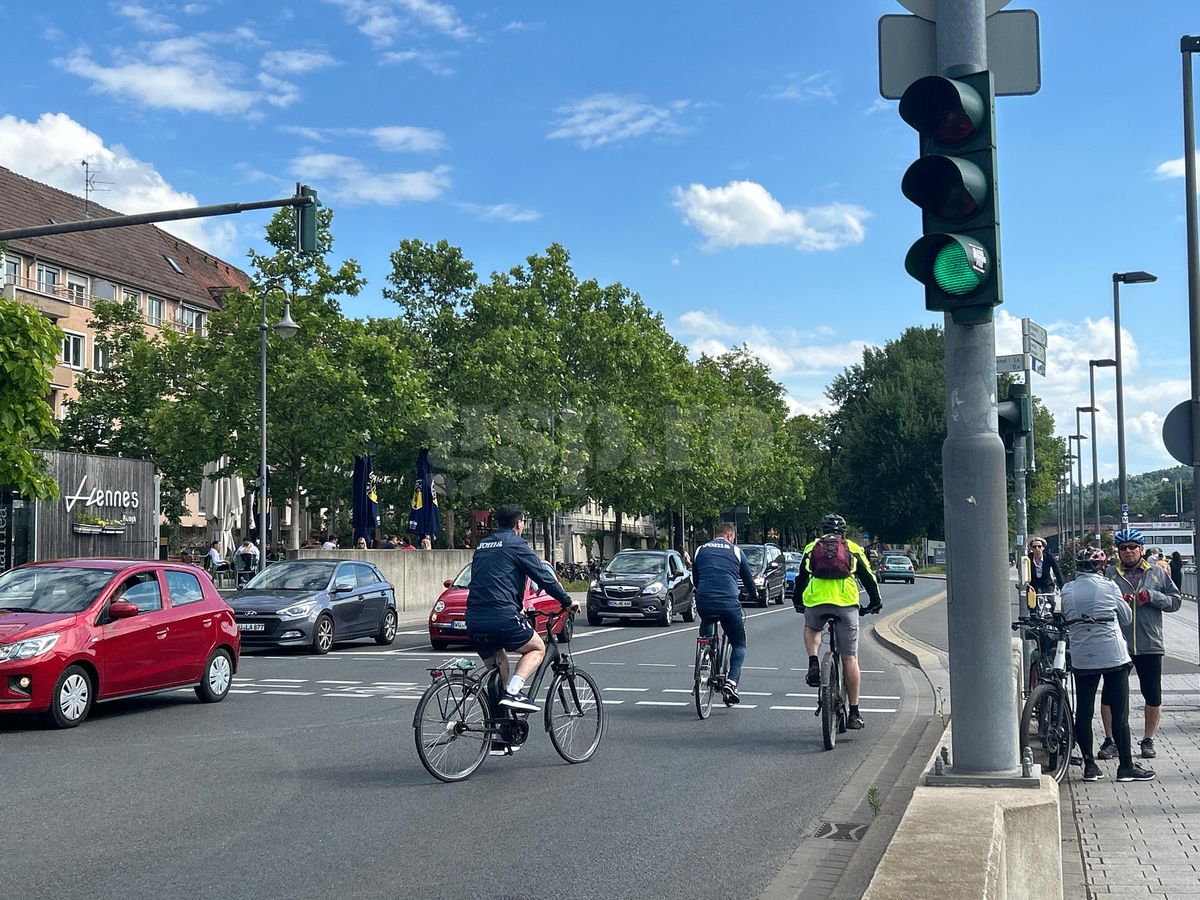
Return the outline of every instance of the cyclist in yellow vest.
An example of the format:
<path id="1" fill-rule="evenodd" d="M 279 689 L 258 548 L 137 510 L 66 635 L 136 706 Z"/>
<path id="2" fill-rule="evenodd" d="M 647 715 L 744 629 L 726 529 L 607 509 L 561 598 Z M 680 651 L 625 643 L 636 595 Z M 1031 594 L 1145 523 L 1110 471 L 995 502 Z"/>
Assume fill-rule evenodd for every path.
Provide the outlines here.
<path id="1" fill-rule="evenodd" d="M 875 577 L 863 548 L 844 537 L 846 523 L 842 515 L 828 514 L 822 520 L 820 526 L 822 537 L 815 539 L 805 547 L 793 594 L 794 607 L 805 616 L 804 641 L 809 658 L 806 682 L 810 687 L 820 687 L 818 652 L 823 630 L 822 618 L 826 615 L 837 615 L 837 642 L 843 665 L 843 677 L 850 706 L 847 727 L 858 731 L 865 726 L 859 710 L 860 670 L 857 658 L 858 638 L 858 617 L 864 613 L 878 613 L 882 608 L 882 602 Z M 814 567 L 813 552 L 815 547 L 832 536 L 840 539 L 848 553 L 847 567 L 849 573 L 844 577 L 822 577 L 820 561 Z M 865 609 L 859 606 L 859 582 L 872 602 Z"/>

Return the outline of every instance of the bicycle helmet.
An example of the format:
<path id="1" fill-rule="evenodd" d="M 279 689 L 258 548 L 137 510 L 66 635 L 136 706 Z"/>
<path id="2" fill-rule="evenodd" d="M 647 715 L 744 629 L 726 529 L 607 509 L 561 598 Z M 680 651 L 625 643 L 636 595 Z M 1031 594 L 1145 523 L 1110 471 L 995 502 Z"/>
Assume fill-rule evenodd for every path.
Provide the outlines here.
<path id="1" fill-rule="evenodd" d="M 1096 573 L 1104 570 L 1108 563 L 1107 555 L 1101 548 L 1088 546 L 1081 549 L 1076 557 L 1076 567 L 1078 571 L 1083 572 Z"/>
<path id="2" fill-rule="evenodd" d="M 1115 546 L 1119 546 L 1124 543 L 1135 543 L 1144 546 L 1144 534 L 1137 528 L 1127 527 L 1116 531 L 1113 537 Z"/>
<path id="3" fill-rule="evenodd" d="M 824 516 L 820 523 L 820 530 L 822 534 L 828 534 L 835 533 L 844 534 L 846 526 L 846 521 L 842 516 L 830 513 Z"/>

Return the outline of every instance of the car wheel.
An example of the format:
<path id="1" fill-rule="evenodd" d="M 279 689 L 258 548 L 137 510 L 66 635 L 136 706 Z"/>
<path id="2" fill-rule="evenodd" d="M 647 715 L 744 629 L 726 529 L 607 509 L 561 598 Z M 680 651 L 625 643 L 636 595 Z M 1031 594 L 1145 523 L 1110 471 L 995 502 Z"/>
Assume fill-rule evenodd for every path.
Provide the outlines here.
<path id="1" fill-rule="evenodd" d="M 86 670 L 77 665 L 71 665 L 65 669 L 56 684 L 51 696 L 51 703 L 46 715 L 48 724 L 52 727 L 60 729 L 73 728 L 82 723 L 89 713 L 94 703 L 94 686 Z"/>
<path id="2" fill-rule="evenodd" d="M 662 612 L 657 621 L 657 624 L 662 627 L 670 627 L 673 617 L 673 605 L 669 594 L 664 600 L 664 606 Z"/>
<path id="3" fill-rule="evenodd" d="M 386 609 L 380 628 L 374 639 L 377 644 L 385 646 L 390 645 L 394 642 L 397 630 L 397 615 L 395 611 L 391 609 Z"/>
<path id="4" fill-rule="evenodd" d="M 782 606 L 785 600 L 785 587 L 781 584 L 780 588 L 776 603 Z"/>
<path id="5" fill-rule="evenodd" d="M 587 623 L 592 626 L 597 626 L 601 624 L 602 618 L 597 614 L 590 610 L 587 611 Z"/>
<path id="6" fill-rule="evenodd" d="M 693 623 L 696 618 L 696 610 L 694 593 L 693 593 L 686 608 L 683 613 L 683 620 L 688 623 Z"/>
<path id="7" fill-rule="evenodd" d="M 311 649 L 314 654 L 321 655 L 327 654 L 332 648 L 334 641 L 334 623 L 330 616 L 323 614 L 317 618 L 314 628 Z"/>
<path id="8" fill-rule="evenodd" d="M 448 650 L 449 646 L 449 643 L 441 640 L 431 639 L 430 644 L 433 650 L 440 652 Z"/>
<path id="9" fill-rule="evenodd" d="M 207 662 L 200 684 L 195 687 L 195 693 L 202 702 L 211 703 L 219 702 L 224 699 L 231 687 L 232 675 L 232 660 L 229 652 L 223 649 L 218 649 L 212 655 Z"/>
<path id="10" fill-rule="evenodd" d="M 913 578 L 908 579 L 908 583 L 911 584 L 915 584 L 915 577 Z"/>
<path id="11" fill-rule="evenodd" d="M 764 593 L 761 599 L 757 600 L 756 605 L 765 609 L 770 603 L 769 589 L 764 589 Z"/>

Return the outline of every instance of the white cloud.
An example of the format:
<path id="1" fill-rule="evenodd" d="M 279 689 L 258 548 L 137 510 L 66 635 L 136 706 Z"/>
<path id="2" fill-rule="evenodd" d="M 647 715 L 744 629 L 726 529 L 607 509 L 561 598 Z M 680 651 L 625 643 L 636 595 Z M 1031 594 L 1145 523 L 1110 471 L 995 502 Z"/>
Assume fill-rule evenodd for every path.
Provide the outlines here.
<path id="1" fill-rule="evenodd" d="M 470 39 L 474 34 L 462 21 L 452 5 L 434 0 L 326 0 L 330 3 L 342 9 L 345 20 L 380 47 L 390 45 L 398 34 L 431 32 L 458 39 Z"/>
<path id="2" fill-rule="evenodd" d="M 113 5 L 113 10 L 117 15 L 127 18 L 140 30 L 150 34 L 170 34 L 179 31 L 179 26 L 172 22 L 163 15 L 137 3 L 121 3 Z"/>
<path id="3" fill-rule="evenodd" d="M 383 150 L 398 152 L 434 152 L 446 148 L 445 134 L 433 129 L 411 126 L 380 126 L 369 130 L 369 134 L 379 148 Z"/>
<path id="4" fill-rule="evenodd" d="M 1181 156 L 1161 163 L 1155 168 L 1155 177 L 1159 179 L 1172 179 L 1185 177 L 1185 158 Z M 1200 168 L 1200 150 L 1196 154 L 1196 159 L 1197 167 Z"/>
<path id="5" fill-rule="evenodd" d="M 301 95 L 299 87 L 293 83 L 277 77 L 267 72 L 259 72 L 257 78 L 258 83 L 262 89 L 262 98 L 271 105 L 282 108 L 290 105 L 298 100 Z"/>
<path id="6" fill-rule="evenodd" d="M 837 96 L 837 81 L 830 72 L 821 72 L 805 76 L 794 73 L 788 76 L 785 86 L 767 95 L 769 99 L 806 103 L 811 100 L 834 101 Z"/>
<path id="7" fill-rule="evenodd" d="M 339 61 L 324 51 L 288 50 L 286 51 L 272 51 L 263 55 L 260 64 L 263 69 L 275 73 L 289 75 L 301 74 L 338 65 Z"/>
<path id="8" fill-rule="evenodd" d="M 881 97 L 877 97 L 873 101 L 864 111 L 864 115 L 872 115 L 880 112 L 887 111 L 892 109 L 892 102 Z"/>
<path id="9" fill-rule="evenodd" d="M 710 251 L 745 245 L 789 244 L 802 251 L 819 251 L 836 250 L 863 242 L 866 232 L 864 222 L 871 215 L 866 209 L 852 204 L 835 203 L 801 209 L 787 209 L 759 184 L 749 181 L 734 181 L 722 187 L 709 188 L 698 183 L 675 189 L 675 205 L 684 215 L 684 221 L 700 230 L 707 238 L 703 248 Z"/>
<path id="10" fill-rule="evenodd" d="M 509 32 L 527 31 L 544 28 L 545 23 L 541 21 L 530 22 L 518 20 L 512 20 L 502 27 L 502 31 Z"/>
<path id="11" fill-rule="evenodd" d="M 572 139 L 585 149 L 651 134 L 666 135 L 682 135 L 686 130 L 680 122 L 680 117 L 692 104 L 687 100 L 675 101 L 662 108 L 649 104 L 633 96 L 602 93 L 593 95 L 580 101 L 559 107 L 560 120 L 548 135 L 550 139 Z"/>
<path id="12" fill-rule="evenodd" d="M 80 160 L 86 158 L 99 181 L 109 182 L 102 193 L 93 195 L 95 202 L 125 214 L 198 206 L 196 196 L 174 189 L 151 164 L 137 159 L 122 145 L 106 146 L 102 138 L 64 114 L 45 113 L 34 123 L 10 115 L 0 116 L 0 164 L 22 175 L 75 194 L 83 192 L 83 173 Z M 159 227 L 231 261 L 242 249 L 233 218 L 211 218 L 161 223 Z"/>
<path id="13" fill-rule="evenodd" d="M 680 316 L 680 329 L 682 333 L 699 337 L 709 338 L 734 335 L 735 330 L 733 326 L 718 315 L 698 310 L 687 312 Z"/>
<path id="14" fill-rule="evenodd" d="M 352 157 L 333 154 L 310 154 L 296 159 L 291 168 L 300 180 L 319 181 L 332 197 L 350 204 L 371 203 L 386 206 L 433 200 L 442 195 L 450 186 L 449 166 L 439 166 L 432 170 L 409 172 L 388 172 L 371 170 L 361 161 Z"/>
<path id="15" fill-rule="evenodd" d="M 454 74 L 454 69 L 442 61 L 454 55 L 454 54 L 443 52 L 406 50 L 385 52 L 380 58 L 380 63 L 387 65 L 396 65 L 408 63 L 415 63 L 434 75 L 441 76 L 448 76 Z"/>
<path id="16" fill-rule="evenodd" d="M 482 221 L 504 221 L 514 223 L 522 223 L 536 221 L 542 216 L 538 211 L 524 208 L 512 203 L 505 203 L 486 205 L 471 203 L 460 203 L 458 206 Z"/>

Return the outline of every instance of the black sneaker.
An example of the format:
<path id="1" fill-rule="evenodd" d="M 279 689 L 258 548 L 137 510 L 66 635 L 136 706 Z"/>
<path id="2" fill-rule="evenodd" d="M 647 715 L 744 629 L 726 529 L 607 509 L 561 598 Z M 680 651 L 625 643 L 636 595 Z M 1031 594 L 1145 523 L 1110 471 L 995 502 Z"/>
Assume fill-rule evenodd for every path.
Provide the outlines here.
<path id="1" fill-rule="evenodd" d="M 1116 780 L 1119 782 L 1150 781 L 1155 779 L 1156 775 L 1152 770 L 1144 768 L 1136 763 L 1132 763 L 1128 768 L 1118 767 Z"/>
<path id="2" fill-rule="evenodd" d="M 1156 757 L 1156 753 L 1153 738 L 1146 738 L 1140 741 L 1140 754 L 1141 758 L 1150 759 Z"/>
<path id="3" fill-rule="evenodd" d="M 847 718 L 846 726 L 848 730 L 861 730 L 865 728 L 865 722 L 860 714 L 850 713 Z"/>
<path id="4" fill-rule="evenodd" d="M 1092 760 L 1084 761 L 1083 776 L 1083 780 L 1090 782 L 1098 781 L 1102 779 L 1103 773 L 1096 763 Z"/>
<path id="5" fill-rule="evenodd" d="M 515 709 L 532 712 L 536 712 L 540 710 L 536 703 L 532 701 L 526 692 L 522 690 L 515 694 L 506 692 L 504 696 L 500 701 L 500 705 Z"/>
<path id="6" fill-rule="evenodd" d="M 723 690 L 723 697 L 725 702 L 731 705 L 740 703 L 741 698 L 737 691 L 737 687 L 736 682 L 726 681 Z"/>
<path id="7" fill-rule="evenodd" d="M 821 681 L 819 666 L 815 667 L 810 666 L 805 677 L 805 682 L 807 686 L 817 688 L 815 687 L 820 687 Z"/>
<path id="8" fill-rule="evenodd" d="M 1114 759 L 1117 755 L 1117 749 L 1115 743 L 1111 737 L 1106 737 L 1099 749 L 1096 755 L 1096 759 L 1105 761 Z"/>

